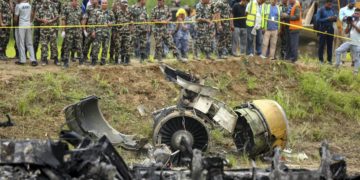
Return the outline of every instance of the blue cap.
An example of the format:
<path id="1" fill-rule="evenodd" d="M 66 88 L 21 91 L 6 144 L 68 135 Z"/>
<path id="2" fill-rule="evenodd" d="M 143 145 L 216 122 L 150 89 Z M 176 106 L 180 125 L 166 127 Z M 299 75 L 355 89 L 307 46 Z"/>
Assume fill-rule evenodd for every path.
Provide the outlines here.
<path id="1" fill-rule="evenodd" d="M 349 0 L 349 4 L 350 3 L 354 4 L 355 2 L 355 0 Z"/>

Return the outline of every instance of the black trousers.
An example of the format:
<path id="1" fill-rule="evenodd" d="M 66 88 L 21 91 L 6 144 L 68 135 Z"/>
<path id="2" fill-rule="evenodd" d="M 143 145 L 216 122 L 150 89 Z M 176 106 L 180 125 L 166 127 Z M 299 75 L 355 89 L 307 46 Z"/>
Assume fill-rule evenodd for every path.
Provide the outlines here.
<path id="1" fill-rule="evenodd" d="M 324 61 L 324 56 L 325 44 L 327 48 L 327 59 L 329 63 L 332 63 L 332 57 L 333 43 L 334 37 L 329 35 L 321 34 L 319 34 L 319 42 L 318 57 L 321 63 L 322 62 Z M 329 29 L 324 32 L 326 32 L 333 35 L 334 33 L 334 29 L 332 28 L 327 28 Z"/>

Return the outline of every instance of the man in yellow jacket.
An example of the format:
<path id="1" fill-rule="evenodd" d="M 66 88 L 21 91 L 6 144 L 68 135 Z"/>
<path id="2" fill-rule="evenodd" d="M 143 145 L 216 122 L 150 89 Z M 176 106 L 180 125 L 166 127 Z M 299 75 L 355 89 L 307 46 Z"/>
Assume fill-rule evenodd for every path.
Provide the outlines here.
<path id="1" fill-rule="evenodd" d="M 247 28 L 247 35 L 248 33 L 247 40 L 247 49 L 246 54 L 252 56 L 254 55 L 254 47 L 253 43 L 254 35 L 256 38 L 256 55 L 260 55 L 261 53 L 262 38 L 261 23 L 261 11 L 262 5 L 265 0 L 251 0 L 248 4 L 246 8 L 246 14 L 247 18 L 246 22 Z"/>

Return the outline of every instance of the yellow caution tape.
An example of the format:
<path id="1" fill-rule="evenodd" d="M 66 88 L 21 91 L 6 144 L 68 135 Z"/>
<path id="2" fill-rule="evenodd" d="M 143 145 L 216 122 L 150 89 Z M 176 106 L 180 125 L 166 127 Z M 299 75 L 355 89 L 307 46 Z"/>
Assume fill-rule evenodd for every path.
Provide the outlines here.
<path id="1" fill-rule="evenodd" d="M 191 23 L 196 23 L 196 21 L 186 21 L 182 22 L 172 22 L 168 23 L 164 22 L 133 22 L 116 24 L 106 25 L 67 25 L 63 26 L 63 25 L 42 26 L 10 26 L 0 27 L 0 29 L 24 29 L 31 28 L 35 29 L 56 28 L 86 28 L 107 27 L 114 27 L 130 25 L 149 25 L 166 24 L 170 24 Z M 283 25 L 295 27 L 299 28 L 299 29 L 312 32 L 331 36 L 347 40 L 351 40 L 350 38 L 333 34 L 312 29 L 301 26 L 294 25 L 289 23 L 282 22 L 275 20 L 274 20 L 263 18 L 270 21 L 276 22 Z M 246 19 L 246 16 L 242 17 L 232 18 L 221 19 L 213 20 L 211 21 L 215 23 L 217 22 L 235 20 Z"/>

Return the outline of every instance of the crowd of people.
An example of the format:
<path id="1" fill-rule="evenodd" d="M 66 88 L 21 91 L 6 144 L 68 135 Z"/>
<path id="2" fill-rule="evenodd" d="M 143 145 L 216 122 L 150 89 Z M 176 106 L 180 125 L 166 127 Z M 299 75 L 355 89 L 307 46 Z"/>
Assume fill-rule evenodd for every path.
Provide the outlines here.
<path id="1" fill-rule="evenodd" d="M 175 58 L 183 63 L 187 61 L 189 52 L 193 53 L 195 59 L 203 58 L 214 61 L 213 54 L 219 59 L 225 59 L 229 56 L 237 57 L 241 55 L 256 56 L 266 59 L 283 59 L 295 63 L 298 59 L 298 50 L 300 29 L 302 29 L 302 11 L 301 2 L 297 0 L 270 0 L 266 2 L 262 0 L 200 0 L 193 8 L 187 5 L 181 6 L 180 0 L 174 0 L 172 5 L 166 5 L 164 0 L 157 0 L 157 5 L 148 13 L 146 6 L 146 0 L 139 0 L 133 5 L 129 5 L 127 0 L 114 0 L 110 10 L 107 0 L 90 0 L 83 8 L 77 0 L 72 0 L 63 3 L 59 0 L 34 0 L 30 2 L 26 0 L 0 0 L 0 59 L 7 59 L 6 50 L 10 37 L 11 26 L 19 26 L 14 29 L 16 56 L 20 59 L 15 64 L 25 65 L 28 52 L 32 66 L 37 66 L 36 53 L 40 46 L 41 55 L 40 59 L 41 65 L 48 65 L 48 53 L 55 64 L 69 67 L 69 61 L 78 61 L 80 65 L 88 61 L 91 65 L 111 63 L 129 65 L 131 57 L 138 57 L 141 63 L 149 59 L 151 39 L 153 35 L 155 51 L 154 58 L 160 61 L 171 51 Z M 351 49 L 356 73 L 360 64 L 360 9 L 354 8 L 355 0 L 349 0 L 349 4 L 341 9 L 338 15 L 332 8 L 332 0 L 326 0 L 325 5 L 318 10 L 314 22 L 316 29 L 325 33 L 319 33 L 319 40 L 318 53 L 320 62 L 324 64 L 324 50 L 327 46 L 327 60 L 331 65 L 333 48 L 334 32 L 333 24 L 339 19 L 343 24 L 342 36 L 347 37 L 352 40 L 344 40 L 342 45 L 336 49 L 336 66 L 340 66 L 342 55 Z M 60 35 L 63 39 L 59 56 L 57 44 Z M 205 56 L 200 56 L 201 52 Z"/>

